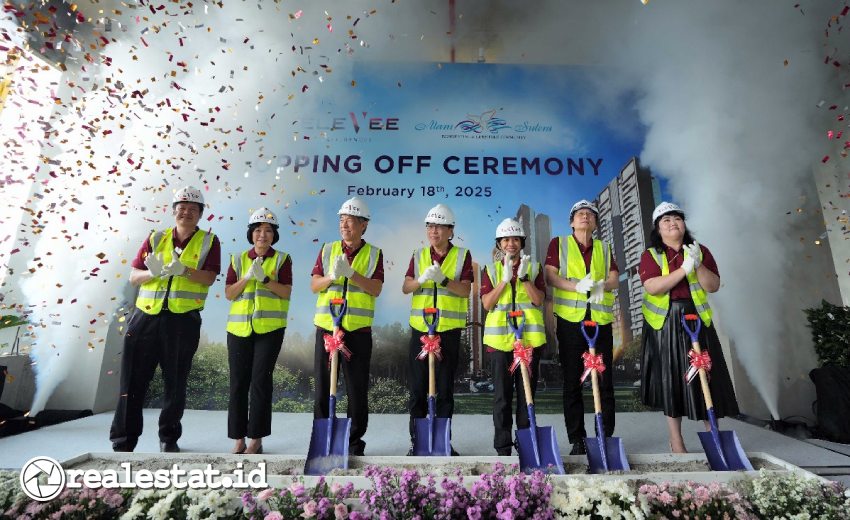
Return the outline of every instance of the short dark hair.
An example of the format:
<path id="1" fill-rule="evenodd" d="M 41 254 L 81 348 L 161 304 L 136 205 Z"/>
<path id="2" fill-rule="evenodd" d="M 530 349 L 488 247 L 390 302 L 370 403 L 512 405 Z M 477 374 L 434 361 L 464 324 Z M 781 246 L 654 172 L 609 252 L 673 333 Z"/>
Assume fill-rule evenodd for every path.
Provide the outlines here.
<path id="1" fill-rule="evenodd" d="M 258 227 L 265 222 L 256 222 L 248 225 L 247 235 L 247 240 L 249 244 L 253 245 L 253 239 L 252 235 L 254 230 L 258 228 Z M 276 244 L 279 240 L 278 226 L 269 223 L 273 230 L 274 234 L 272 245 Z"/>
<path id="2" fill-rule="evenodd" d="M 501 250 L 500 243 L 501 239 L 506 238 L 511 238 L 509 237 L 501 237 L 495 239 L 495 242 L 497 249 Z M 525 249 L 526 239 L 527 238 L 519 236 L 516 238 L 519 238 L 521 242 L 521 249 Z"/>
<path id="3" fill-rule="evenodd" d="M 203 215 L 205 207 L 204 204 L 195 202 L 187 201 L 177 201 L 172 204 L 172 210 L 175 210 L 177 205 L 181 203 L 189 203 L 198 205 L 199 209 L 199 215 Z"/>
<path id="4" fill-rule="evenodd" d="M 651 230 L 649 239 L 650 247 L 654 248 L 659 253 L 663 252 L 664 248 L 665 247 L 661 236 L 658 230 L 658 224 L 663 216 L 669 214 L 674 214 L 685 220 L 684 214 L 675 211 L 666 213 L 658 217 L 654 222 L 653 229 Z M 683 238 L 683 245 L 690 245 L 694 243 L 694 238 L 689 229 L 686 226 Z"/>

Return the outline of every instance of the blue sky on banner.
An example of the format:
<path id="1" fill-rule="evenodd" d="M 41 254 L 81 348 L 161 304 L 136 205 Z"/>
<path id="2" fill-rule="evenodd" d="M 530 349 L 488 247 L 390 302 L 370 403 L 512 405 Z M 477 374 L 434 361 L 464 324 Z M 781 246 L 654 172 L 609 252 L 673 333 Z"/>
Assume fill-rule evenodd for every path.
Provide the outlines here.
<path id="1" fill-rule="evenodd" d="M 319 98 L 308 111 L 291 116 L 292 141 L 281 143 L 273 161 L 261 163 L 253 175 L 255 180 L 272 177 L 285 188 L 281 206 L 271 206 L 282 222 L 280 248 L 290 253 L 295 263 L 290 329 L 305 333 L 310 331 L 315 297 L 309 290 L 309 274 L 322 242 L 338 238 L 335 212 L 343 201 L 356 194 L 368 202 L 373 216 L 365 238 L 384 249 L 386 280 L 375 320 L 380 324 L 405 321 L 409 298 L 400 291 L 411 252 L 426 243 L 422 220 L 429 207 L 443 202 L 454 210 L 458 220 L 455 243 L 468 248 L 478 262 L 489 258 L 495 226 L 505 217 L 514 216 L 521 203 L 550 216 L 554 234 L 568 232 L 568 209 L 578 198 L 593 198 L 643 146 L 644 132 L 628 99 L 620 107 L 601 107 L 594 94 L 603 71 L 588 68 L 477 64 L 393 64 L 364 62 L 354 68 L 355 88 L 331 98 Z M 223 259 L 247 246 L 244 240 L 244 223 L 237 220 L 212 226 L 223 239 Z M 226 321 L 227 303 L 218 297 L 207 306 L 208 324 Z M 227 214 L 245 214 L 250 198 L 244 194 L 217 208 Z M 212 339 L 223 338 L 223 332 L 205 328 Z"/>

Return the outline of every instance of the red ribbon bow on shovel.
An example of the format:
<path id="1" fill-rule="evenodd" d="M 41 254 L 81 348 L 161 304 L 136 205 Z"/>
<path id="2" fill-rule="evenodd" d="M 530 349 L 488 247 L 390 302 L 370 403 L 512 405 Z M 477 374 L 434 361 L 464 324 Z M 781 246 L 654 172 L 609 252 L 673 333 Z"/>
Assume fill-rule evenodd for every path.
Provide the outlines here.
<path id="1" fill-rule="evenodd" d="M 691 349 L 688 355 L 690 359 L 690 366 L 685 376 L 687 383 L 690 384 L 701 368 L 710 373 L 712 366 L 712 362 L 708 351 L 703 351 L 698 353 L 693 349 Z"/>
<path id="2" fill-rule="evenodd" d="M 600 354 L 595 355 L 590 353 L 589 351 L 585 351 L 582 355 L 583 363 L 585 369 L 579 381 L 583 383 L 592 370 L 596 370 L 600 374 L 606 370 L 602 355 Z"/>
<path id="3" fill-rule="evenodd" d="M 514 356 L 513 362 L 510 368 L 510 372 L 512 375 L 521 362 L 527 367 L 530 365 L 532 358 L 532 352 L 534 350 L 530 347 L 525 347 L 521 340 L 517 339 L 513 344 L 514 348 L 513 352 Z"/>
<path id="4" fill-rule="evenodd" d="M 440 342 L 440 336 L 436 335 L 430 337 L 427 335 L 422 335 L 420 338 L 421 343 L 423 344 L 423 348 L 417 356 L 418 361 L 426 359 L 430 353 L 434 353 L 436 360 L 441 360 L 442 358 Z"/>
<path id="5" fill-rule="evenodd" d="M 342 340 L 344 333 L 342 329 L 338 329 L 334 334 L 324 334 L 324 341 L 325 349 L 329 354 L 329 368 L 330 366 L 330 356 L 333 352 L 338 350 L 345 356 L 346 360 L 350 360 L 352 353 L 346 346 Z"/>

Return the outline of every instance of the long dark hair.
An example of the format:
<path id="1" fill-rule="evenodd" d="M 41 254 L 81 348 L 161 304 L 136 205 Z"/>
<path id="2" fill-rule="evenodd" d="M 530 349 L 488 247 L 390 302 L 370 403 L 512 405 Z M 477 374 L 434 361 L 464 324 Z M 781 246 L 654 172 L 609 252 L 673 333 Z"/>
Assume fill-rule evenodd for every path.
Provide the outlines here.
<path id="1" fill-rule="evenodd" d="M 659 253 L 663 252 L 665 246 L 659 231 L 658 230 L 658 224 L 660 220 L 664 215 L 661 215 L 655 220 L 653 228 L 650 233 L 649 241 L 650 247 L 655 249 Z M 683 245 L 690 245 L 694 243 L 694 238 L 686 224 L 685 234 L 684 232 L 683 241 Z M 684 215 L 678 212 L 669 212 L 664 214 L 675 214 L 685 220 Z"/>

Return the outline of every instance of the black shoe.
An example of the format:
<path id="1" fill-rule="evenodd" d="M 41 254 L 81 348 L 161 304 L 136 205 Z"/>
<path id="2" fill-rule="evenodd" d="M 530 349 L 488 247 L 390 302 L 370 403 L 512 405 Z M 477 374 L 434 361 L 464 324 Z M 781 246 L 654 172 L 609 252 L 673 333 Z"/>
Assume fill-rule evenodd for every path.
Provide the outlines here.
<path id="1" fill-rule="evenodd" d="M 506 447 L 508 448 L 500 448 L 496 450 L 498 456 L 511 456 L 512 452 L 511 447 Z"/>
<path id="2" fill-rule="evenodd" d="M 407 456 L 414 456 L 414 446 L 411 444 L 407 453 Z"/>
<path id="3" fill-rule="evenodd" d="M 450 456 L 459 456 L 459 454 L 450 444 Z"/>
<path id="4" fill-rule="evenodd" d="M 587 455 L 586 447 L 583 441 L 580 441 L 573 443 L 572 448 L 570 455 Z"/>
<path id="5" fill-rule="evenodd" d="M 135 448 L 128 446 L 130 445 L 122 444 L 113 444 L 113 452 L 133 452 Z"/>
<path id="6" fill-rule="evenodd" d="M 164 453 L 178 453 L 181 451 L 179 447 L 176 442 L 166 442 L 160 441 L 160 451 Z"/>
<path id="7" fill-rule="evenodd" d="M 356 456 L 364 456 L 366 443 L 361 440 L 350 444 L 349 447 L 349 455 Z"/>

